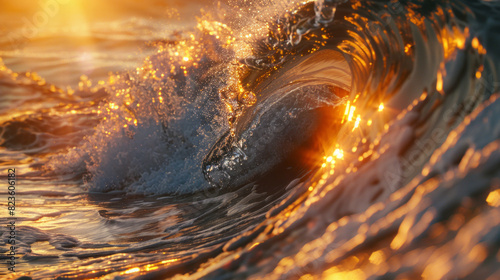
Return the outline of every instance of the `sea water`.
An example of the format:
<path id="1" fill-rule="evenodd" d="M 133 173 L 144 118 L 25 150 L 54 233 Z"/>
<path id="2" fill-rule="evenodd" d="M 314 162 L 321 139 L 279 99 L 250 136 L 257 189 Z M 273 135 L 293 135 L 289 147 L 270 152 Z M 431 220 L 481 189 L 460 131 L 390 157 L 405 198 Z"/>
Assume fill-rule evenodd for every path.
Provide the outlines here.
<path id="1" fill-rule="evenodd" d="M 246 279 L 415 279 L 469 278 L 492 279 L 499 278 L 500 196 L 500 141 L 498 86 L 500 5 L 494 1 L 233 1 L 215 3 L 167 1 L 54 1 L 2 3 L 0 51 L 0 163 L 2 167 L 2 277 L 14 279 L 24 275 L 35 279 L 165 279 L 169 278 Z"/>

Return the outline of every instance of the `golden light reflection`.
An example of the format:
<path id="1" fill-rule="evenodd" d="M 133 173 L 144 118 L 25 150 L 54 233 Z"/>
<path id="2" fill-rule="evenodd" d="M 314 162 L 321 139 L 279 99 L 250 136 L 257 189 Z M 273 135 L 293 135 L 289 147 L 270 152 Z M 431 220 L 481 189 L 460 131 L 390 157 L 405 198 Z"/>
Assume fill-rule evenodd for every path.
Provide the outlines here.
<path id="1" fill-rule="evenodd" d="M 251 249 L 260 244 L 261 243 L 257 242 L 253 244 L 252 244 L 249 249 Z"/>
<path id="2" fill-rule="evenodd" d="M 353 116 L 354 114 L 354 110 L 355 112 L 356 108 L 355 106 L 351 106 L 349 110 L 348 118 L 347 119 L 349 122 L 352 121 Z"/>
<path id="3" fill-rule="evenodd" d="M 355 122 L 354 126 L 352 130 L 353 131 L 357 128 L 359 127 L 359 122 L 360 124 L 361 119 L 360 115 L 358 115 Z"/>
<path id="4" fill-rule="evenodd" d="M 478 49 L 479 45 L 479 40 L 477 38 L 476 36 L 475 39 L 474 37 L 471 43 L 473 48 Z"/>
<path id="5" fill-rule="evenodd" d="M 405 50 L 404 50 L 406 54 L 407 52 L 407 55 L 410 51 L 412 46 L 410 44 L 406 44 L 405 46 Z"/>
<path id="6" fill-rule="evenodd" d="M 488 256 L 488 252 L 486 248 L 482 245 L 480 244 L 478 244 L 474 246 L 470 252 L 469 251 L 468 257 L 471 262 L 475 262 L 478 263 L 483 262 L 486 257 Z"/>
<path id="7" fill-rule="evenodd" d="M 299 279 L 300 280 L 309 280 L 316 279 L 313 275 L 309 274 L 304 274 L 306 275 L 302 275 Z"/>
<path id="8" fill-rule="evenodd" d="M 352 126 L 349 127 L 351 132 L 358 130 L 361 135 L 366 133 L 365 129 L 371 126 L 374 122 L 372 118 L 370 118 L 365 122 L 362 116 L 367 114 L 362 110 L 356 114 L 358 108 L 354 104 L 359 96 L 361 94 L 357 94 L 353 101 L 348 100 L 345 104 L 346 105 L 345 110 L 342 117 L 341 124 L 352 122 Z M 321 166 L 323 168 L 330 166 L 331 169 L 330 174 L 334 174 L 333 170 L 337 162 L 333 159 L 342 159 L 344 155 L 343 150 L 344 149 L 338 148 L 332 154 L 328 154 L 323 157 L 324 161 Z M 359 148 L 355 146 L 361 143 L 366 144 L 368 141 L 367 137 L 362 138 L 358 138 L 355 141 L 353 146 L 347 148 L 348 151 L 352 151 L 354 154 Z M 369 111 L 367 111 L 369 117 L 373 113 L 380 112 L 384 111 L 385 107 L 384 103 L 380 102 L 376 108 L 371 107 Z M 360 162 L 374 153 L 370 151 L 371 152 L 366 152 L 362 155 L 358 157 Z M 349 172 L 353 171 L 354 173 L 358 168 L 349 167 L 345 170 Z M 389 125 L 385 123 L 384 127 L 387 131 Z M 373 149 L 373 142 L 370 146 L 370 149 Z M 337 147 L 339 146 L 337 143 Z"/>
<path id="9" fill-rule="evenodd" d="M 477 71 L 475 75 L 477 79 L 481 78 L 482 75 L 480 71 Z"/>
<path id="10" fill-rule="evenodd" d="M 130 269 L 129 269 L 124 272 L 124 274 L 128 274 L 135 273 L 140 271 L 140 268 L 139 267 L 135 267 Z"/>
<path id="11" fill-rule="evenodd" d="M 342 159 L 344 156 L 344 151 L 342 149 L 336 148 L 333 154 L 333 156 L 334 156 L 338 159 Z"/>
<path id="12" fill-rule="evenodd" d="M 370 263 L 374 264 L 375 265 L 379 265 L 385 261 L 386 259 L 385 254 L 380 250 L 379 250 L 372 253 L 369 258 Z"/>
<path id="13" fill-rule="evenodd" d="M 324 277 L 324 279 L 329 280 L 357 280 L 366 279 L 366 275 L 365 274 L 361 269 L 357 269 L 350 271 L 340 271 L 339 267 L 335 267 L 331 269 L 330 269 L 325 272 L 326 277 Z"/>
<path id="14" fill-rule="evenodd" d="M 500 189 L 496 189 L 498 190 L 491 191 L 487 197 L 486 200 L 487 204 L 493 207 L 497 207 L 500 206 Z"/>
<path id="15" fill-rule="evenodd" d="M 148 264 L 147 266 L 146 264 L 145 271 L 150 271 L 158 269 L 160 267 L 153 265 L 155 264 Z"/>
<path id="16" fill-rule="evenodd" d="M 441 72 L 439 71 L 437 75 L 436 89 L 438 92 L 442 92 L 443 88 L 443 76 Z"/>
<path id="17" fill-rule="evenodd" d="M 132 267 L 128 269 L 125 271 L 119 273 L 120 275 L 131 274 L 139 272 L 147 272 L 159 269 L 159 265 L 168 262 L 172 262 L 178 259 L 171 259 L 173 260 L 169 260 L 158 263 L 154 263 L 145 265 L 141 267 Z M 130 258 L 134 257 L 132 255 L 128 255 L 128 258 L 132 259 Z M 121 260 L 125 263 L 127 263 L 128 260 Z M 122 257 L 126 257 L 126 255 L 121 253 Z M 108 264 L 111 264 L 112 262 L 113 261 L 108 261 Z"/>
<path id="18" fill-rule="evenodd" d="M 179 260 L 180 259 L 175 258 L 173 259 L 165 260 L 160 263 L 163 264 L 175 262 Z"/>

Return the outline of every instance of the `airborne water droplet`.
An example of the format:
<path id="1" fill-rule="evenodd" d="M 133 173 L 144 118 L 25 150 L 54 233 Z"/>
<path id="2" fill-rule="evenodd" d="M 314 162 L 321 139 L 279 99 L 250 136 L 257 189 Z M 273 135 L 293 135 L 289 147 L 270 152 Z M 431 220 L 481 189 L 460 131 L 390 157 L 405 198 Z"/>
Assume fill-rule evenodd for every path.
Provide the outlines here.
<path id="1" fill-rule="evenodd" d="M 337 6 L 338 5 L 347 2 L 347 0 L 316 0 L 315 3 L 315 14 L 316 12 L 315 20 L 317 24 L 325 24 L 330 22 L 333 21 Z"/>

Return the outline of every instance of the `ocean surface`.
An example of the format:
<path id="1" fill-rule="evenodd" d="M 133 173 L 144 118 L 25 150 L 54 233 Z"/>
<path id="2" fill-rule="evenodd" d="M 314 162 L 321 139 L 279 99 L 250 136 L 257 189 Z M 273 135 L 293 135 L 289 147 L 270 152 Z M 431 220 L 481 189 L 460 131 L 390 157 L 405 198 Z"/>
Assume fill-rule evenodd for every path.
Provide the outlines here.
<path id="1" fill-rule="evenodd" d="M 315 1 L 255 0 L 195 1 L 67 0 L 21 1 L 0 2 L 0 183 L 0 237 L 0 279 L 448 279 L 500 279 L 500 0 L 431 1 L 421 0 L 389 1 L 319 0 Z"/>

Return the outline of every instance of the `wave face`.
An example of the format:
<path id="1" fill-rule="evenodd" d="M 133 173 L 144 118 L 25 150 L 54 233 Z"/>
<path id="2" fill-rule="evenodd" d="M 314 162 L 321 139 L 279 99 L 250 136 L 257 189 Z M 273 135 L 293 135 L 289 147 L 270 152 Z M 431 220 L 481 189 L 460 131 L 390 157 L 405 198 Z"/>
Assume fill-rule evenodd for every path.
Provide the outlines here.
<path id="1" fill-rule="evenodd" d="M 492 1 L 318 1 L 287 1 L 227 2 L 207 12 L 185 29 L 162 30 L 164 14 L 156 14 L 162 4 L 150 2 L 147 15 L 124 24 L 123 18 L 90 26 L 82 36 L 92 38 L 109 51 L 75 58 L 71 53 L 49 58 L 53 63 L 42 62 L 41 74 L 17 71 L 19 61 L 38 55 L 33 49 L 1 51 L 4 60 L 0 66 L 0 163 L 3 168 L 15 168 L 20 177 L 17 236 L 19 260 L 17 272 L 5 277 L 135 279 L 200 278 L 211 279 L 299 279 L 474 278 L 499 277 L 500 201 L 500 110 L 499 89 L 500 53 L 498 49 L 500 4 Z M 122 61 L 119 50 L 144 43 L 149 44 L 130 60 L 142 61 L 141 66 L 123 70 L 107 75 L 105 69 L 118 70 L 86 58 L 102 56 L 104 61 Z M 85 64 L 84 74 L 73 88 L 57 79 L 77 61 Z M 44 47 L 50 41 L 57 48 L 58 36 L 48 32 L 31 39 Z M 24 25 L 13 31 L 23 34 Z M 65 36 L 76 36 L 70 29 Z M 0 45 L 6 47 L 8 36 Z"/>

